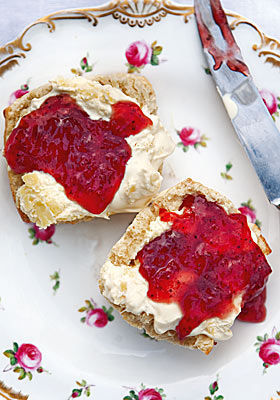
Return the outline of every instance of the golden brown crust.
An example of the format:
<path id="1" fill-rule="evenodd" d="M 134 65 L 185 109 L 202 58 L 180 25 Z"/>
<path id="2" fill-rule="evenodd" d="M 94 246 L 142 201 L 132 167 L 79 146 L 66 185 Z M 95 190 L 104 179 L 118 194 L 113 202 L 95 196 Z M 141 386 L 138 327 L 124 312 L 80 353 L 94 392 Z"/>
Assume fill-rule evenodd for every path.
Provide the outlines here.
<path id="1" fill-rule="evenodd" d="M 229 214 L 234 213 L 239 213 L 231 201 L 217 192 L 203 185 L 188 178 L 175 186 L 162 192 L 145 208 L 139 213 L 120 240 L 114 245 L 109 254 L 108 259 L 115 265 L 130 265 L 145 242 L 146 233 L 149 229 L 150 223 L 156 219 L 159 213 L 159 208 L 164 208 L 169 211 L 177 211 L 182 203 L 184 197 L 188 194 L 201 194 L 205 195 L 208 201 L 213 201 L 222 206 Z M 150 336 L 160 340 L 167 340 L 173 343 L 192 348 L 196 348 L 207 354 L 212 350 L 214 344 L 214 340 L 205 335 L 199 335 L 185 338 L 184 341 L 180 341 L 175 330 L 171 330 L 163 334 L 156 333 L 154 329 L 154 316 L 143 313 L 139 315 L 135 315 L 125 311 L 125 307 L 114 304 L 112 304 L 121 314 L 128 323 L 140 329 L 144 329 Z M 257 237 L 259 245 L 264 254 L 270 254 L 270 249 L 257 226 L 253 225 L 252 228 Z M 100 290 L 103 295 L 104 289 L 105 282 L 100 278 Z"/>
<path id="2" fill-rule="evenodd" d="M 123 73 L 114 73 L 116 74 L 102 75 L 95 76 L 90 79 L 97 81 L 103 85 L 108 84 L 121 90 L 127 95 L 136 99 L 141 107 L 146 105 L 150 113 L 155 114 L 157 110 L 155 93 L 151 84 L 146 78 L 142 76 Z M 4 144 L 14 128 L 15 128 L 20 118 L 27 114 L 27 110 L 33 98 L 40 98 L 48 94 L 53 88 L 50 82 L 35 89 L 18 99 L 11 105 L 4 110 L 5 121 L 4 140 Z M 21 217 L 24 222 L 30 222 L 28 216 L 21 211 L 16 202 L 16 193 L 20 186 L 24 184 L 21 174 L 17 174 L 10 169 L 8 169 L 8 174 L 12 196 L 18 211 Z M 84 217 L 84 218 L 65 222 L 73 224 L 83 221 L 89 221 L 95 217 Z"/>
<path id="3" fill-rule="evenodd" d="M 108 84 L 114 87 L 118 88 L 125 94 L 136 99 L 139 104 L 141 108 L 146 105 L 150 114 L 156 114 L 157 111 L 156 96 L 152 86 L 148 80 L 143 76 L 124 73 L 113 73 L 115 74 L 103 75 L 96 75 L 93 79 L 104 85 Z"/>

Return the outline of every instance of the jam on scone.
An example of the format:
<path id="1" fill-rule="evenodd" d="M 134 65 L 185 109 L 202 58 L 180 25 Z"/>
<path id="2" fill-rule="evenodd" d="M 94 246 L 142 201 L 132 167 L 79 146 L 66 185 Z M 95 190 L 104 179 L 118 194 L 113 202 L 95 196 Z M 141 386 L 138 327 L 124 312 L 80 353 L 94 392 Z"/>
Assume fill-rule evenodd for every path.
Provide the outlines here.
<path id="1" fill-rule="evenodd" d="M 230 328 L 238 314 L 241 320 L 256 322 L 264 321 L 265 315 L 265 287 L 271 269 L 265 257 L 270 250 L 261 236 L 257 227 L 249 227 L 246 219 L 227 199 L 197 183 L 187 180 L 156 197 L 151 206 L 139 214 L 122 239 L 113 248 L 106 263 L 102 268 L 100 284 L 102 293 L 116 306 L 120 309 L 126 320 L 134 325 L 145 328 L 149 334 L 159 339 L 167 339 L 176 343 L 204 349 L 200 342 L 207 336 L 207 353 L 211 350 L 209 340 L 224 340 L 232 336 Z M 141 229 L 147 231 L 139 241 L 137 237 Z M 138 292 L 133 296 L 133 290 Z"/>
<path id="2" fill-rule="evenodd" d="M 22 98 L 17 101 L 28 106 L 18 120 L 18 124 L 7 136 L 5 146 L 5 156 L 13 174 L 21 176 L 23 185 L 17 188 L 15 196 L 21 211 L 27 215 L 30 220 L 42 227 L 61 221 L 73 220 L 85 217 L 102 216 L 107 217 L 112 213 L 130 210 L 135 211 L 139 209 L 140 204 L 144 205 L 158 190 L 162 178 L 159 171 L 164 158 L 173 150 L 174 145 L 156 116 L 149 113 L 145 107 L 141 108 L 134 98 L 127 96 L 119 89 L 77 77 L 73 79 L 53 81 L 47 93 L 38 98 L 28 94 L 26 99 Z M 137 186 L 145 188 L 141 192 Z"/>
<path id="3" fill-rule="evenodd" d="M 50 97 L 37 109 L 22 117 L 19 124 L 12 132 L 5 145 L 5 156 L 10 167 L 16 174 L 24 174 L 35 170 L 47 173 L 54 177 L 56 181 L 62 185 L 68 198 L 75 201 L 92 214 L 100 214 L 112 200 L 122 181 L 125 171 L 126 164 L 131 157 L 131 149 L 124 138 L 137 134 L 153 122 L 145 116 L 137 104 L 127 101 L 121 101 L 112 105 L 112 114 L 109 121 L 90 119 L 88 114 L 67 93 Z"/>

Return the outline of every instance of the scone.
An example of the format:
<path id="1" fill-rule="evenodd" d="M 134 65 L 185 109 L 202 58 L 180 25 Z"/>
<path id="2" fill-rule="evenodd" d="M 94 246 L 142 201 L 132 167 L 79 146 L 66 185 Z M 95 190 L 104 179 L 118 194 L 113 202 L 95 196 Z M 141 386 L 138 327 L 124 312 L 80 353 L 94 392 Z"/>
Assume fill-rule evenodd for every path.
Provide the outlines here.
<path id="1" fill-rule="evenodd" d="M 162 125 L 156 113 L 157 109 L 155 94 L 151 85 L 144 77 L 127 74 L 114 74 L 105 76 L 98 76 L 88 79 L 81 77 L 57 78 L 18 99 L 4 111 L 5 119 L 5 149 L 4 154 L 8 163 L 8 173 L 14 201 L 23 220 L 36 223 L 42 229 L 59 222 L 69 222 L 73 223 L 98 217 L 108 218 L 112 214 L 124 212 L 136 212 L 143 208 L 159 190 L 162 179 L 161 170 L 164 159 L 174 150 L 174 143 Z"/>
<path id="2" fill-rule="evenodd" d="M 99 283 L 101 292 L 129 324 L 146 331 L 148 335 L 159 340 L 164 339 L 176 344 L 199 349 L 208 355 L 216 341 L 229 339 L 232 335 L 230 328 L 244 306 L 247 310 L 242 319 L 257 323 L 265 318 L 265 285 L 271 270 L 264 255 L 270 254 L 270 250 L 259 229 L 253 224 L 248 225 L 246 217 L 239 212 L 229 200 L 218 193 L 200 184 L 188 179 L 161 193 L 150 204 L 138 214 L 121 239 L 115 244 L 101 270 Z"/>

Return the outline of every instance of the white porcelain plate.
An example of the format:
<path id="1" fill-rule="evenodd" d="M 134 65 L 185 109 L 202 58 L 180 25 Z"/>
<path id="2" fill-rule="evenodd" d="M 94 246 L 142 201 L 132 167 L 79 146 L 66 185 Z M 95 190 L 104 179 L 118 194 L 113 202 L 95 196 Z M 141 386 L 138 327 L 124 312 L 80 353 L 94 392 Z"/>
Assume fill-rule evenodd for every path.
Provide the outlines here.
<path id="1" fill-rule="evenodd" d="M 98 272 L 111 247 L 124 232 L 135 215 L 115 215 L 110 221 L 100 220 L 74 225 L 59 225 L 48 241 L 37 241 L 31 226 L 22 222 L 15 208 L 9 188 L 5 160 L 1 156 L 0 187 L 0 219 L 2 228 L 0 232 L 1 270 L 0 291 L 0 379 L 15 392 L 21 391 L 23 398 L 46 400 L 75 398 L 152 400 L 217 399 L 235 400 L 239 398 L 262 399 L 280 399 L 280 333 L 279 293 L 280 289 L 279 252 L 279 212 L 269 204 L 243 149 L 240 145 L 205 65 L 191 7 L 156 1 L 135 2 L 117 1 L 95 9 L 61 12 L 45 18 L 28 29 L 18 41 L 0 49 L 1 96 L 0 105 L 1 111 L 16 97 L 58 75 L 91 74 L 132 71 L 138 73 L 134 63 L 151 82 L 157 94 L 160 117 L 177 144 L 175 152 L 165 163 L 163 188 L 169 187 L 185 178 L 190 177 L 228 196 L 250 220 L 259 222 L 263 233 L 272 249 L 269 261 L 273 269 L 268 285 L 267 317 L 265 322 L 258 324 L 235 322 L 231 340 L 217 344 L 209 356 L 167 343 L 152 340 L 126 324 L 114 310 L 110 315 L 109 306 L 98 291 Z M 232 13 L 229 19 L 235 28 L 234 34 L 257 85 L 265 99 L 276 124 L 280 126 L 278 113 L 280 92 L 278 42 L 260 33 L 252 23 Z M 138 40 L 150 56 L 136 55 L 129 60 L 131 65 L 127 66 L 126 51 L 133 43 L 136 51 Z M 0 391 L 0 398 L 10 398 L 9 391 L 3 387 Z M 103 316 L 103 327 L 96 326 Z M 1 132 L 5 122 L 1 115 Z"/>

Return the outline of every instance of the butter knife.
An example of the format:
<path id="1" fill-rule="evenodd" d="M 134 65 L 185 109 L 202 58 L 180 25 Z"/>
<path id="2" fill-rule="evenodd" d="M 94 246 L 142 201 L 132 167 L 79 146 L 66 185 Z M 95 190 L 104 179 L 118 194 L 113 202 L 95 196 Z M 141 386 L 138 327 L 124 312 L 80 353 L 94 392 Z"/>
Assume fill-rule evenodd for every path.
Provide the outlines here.
<path id="1" fill-rule="evenodd" d="M 199 34 L 207 61 L 218 91 L 221 96 L 234 128 L 261 182 L 269 201 L 278 208 L 280 204 L 280 134 L 259 93 L 254 83 L 247 66 L 244 62 L 239 48 L 236 43 L 219 0 L 194 0 L 195 15 Z"/>

